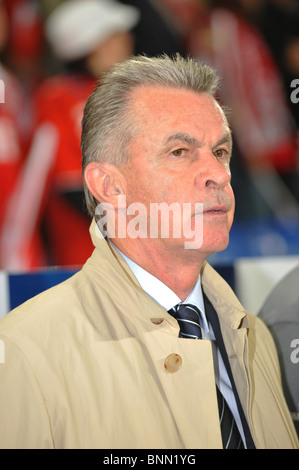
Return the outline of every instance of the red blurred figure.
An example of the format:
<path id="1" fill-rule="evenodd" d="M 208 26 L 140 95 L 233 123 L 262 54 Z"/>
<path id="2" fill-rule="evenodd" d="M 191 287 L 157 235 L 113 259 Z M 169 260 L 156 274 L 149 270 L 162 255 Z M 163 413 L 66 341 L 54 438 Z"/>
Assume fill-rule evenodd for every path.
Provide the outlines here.
<path id="1" fill-rule="evenodd" d="M 23 127 L 22 110 L 24 106 L 24 95 L 20 83 L 13 73 L 5 64 L 0 61 L 0 228 L 1 230 L 7 204 L 14 187 L 19 172 L 24 159 L 25 145 L 25 133 Z M 4 51 L 6 46 L 9 34 L 9 22 L 6 7 L 4 2 L 0 0 L 0 51 Z"/>
<path id="2" fill-rule="evenodd" d="M 61 4 L 48 17 L 45 24 L 45 33 L 56 56 L 65 66 L 65 72 L 47 79 L 38 89 L 35 98 L 35 122 L 33 139 L 26 164 L 10 204 L 12 210 L 7 218 L 0 244 L 1 265 L 6 269 L 27 269 L 43 265 L 81 265 L 91 253 L 93 248 L 88 231 L 90 221 L 84 208 L 80 142 L 81 130 L 81 119 L 85 103 L 102 74 L 110 68 L 114 63 L 124 59 L 133 53 L 133 38 L 130 31 L 138 20 L 139 14 L 137 9 L 111 1 L 86 0 L 82 2 L 71 0 Z"/>

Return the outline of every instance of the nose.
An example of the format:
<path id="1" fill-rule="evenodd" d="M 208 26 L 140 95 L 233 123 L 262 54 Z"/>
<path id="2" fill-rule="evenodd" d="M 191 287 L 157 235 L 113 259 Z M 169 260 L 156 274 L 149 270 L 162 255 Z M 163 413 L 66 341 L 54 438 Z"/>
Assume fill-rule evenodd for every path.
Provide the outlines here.
<path id="1" fill-rule="evenodd" d="M 213 188 L 214 187 L 219 189 L 225 186 L 231 182 L 231 175 L 229 166 L 229 162 L 226 160 L 217 159 L 211 152 L 209 155 L 205 157 L 204 162 L 202 160 L 198 174 L 200 181 L 201 186 Z"/>

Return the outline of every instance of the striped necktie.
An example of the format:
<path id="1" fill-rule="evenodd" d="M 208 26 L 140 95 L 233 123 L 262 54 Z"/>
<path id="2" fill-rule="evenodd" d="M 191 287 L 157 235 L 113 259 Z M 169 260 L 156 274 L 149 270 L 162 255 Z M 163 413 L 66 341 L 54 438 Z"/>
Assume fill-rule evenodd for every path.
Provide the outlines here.
<path id="1" fill-rule="evenodd" d="M 223 449 L 243 449 L 244 447 L 240 434 L 231 411 L 219 389 L 216 386 L 218 403 L 220 424 L 223 444 Z M 179 323 L 180 329 L 179 337 L 195 339 L 202 339 L 202 333 L 200 325 L 200 312 L 196 306 L 189 304 L 179 304 L 168 311 Z"/>

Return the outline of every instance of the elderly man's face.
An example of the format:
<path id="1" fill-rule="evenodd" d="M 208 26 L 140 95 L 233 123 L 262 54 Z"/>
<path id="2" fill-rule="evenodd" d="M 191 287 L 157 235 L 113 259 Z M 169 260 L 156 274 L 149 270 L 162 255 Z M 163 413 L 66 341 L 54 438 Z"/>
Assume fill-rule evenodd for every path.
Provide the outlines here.
<path id="1" fill-rule="evenodd" d="M 157 87 L 141 87 L 132 94 L 133 111 L 139 126 L 139 131 L 130 144 L 129 151 L 132 157 L 130 162 L 121 168 L 127 184 L 126 189 L 127 204 L 141 203 L 147 208 L 148 224 L 152 223 L 150 206 L 154 203 L 178 204 L 182 207 L 187 204 L 191 209 L 188 221 L 192 230 L 196 228 L 195 218 L 203 216 L 202 245 L 194 247 L 206 256 L 212 253 L 225 249 L 229 240 L 229 232 L 232 224 L 234 211 L 234 197 L 230 182 L 231 178 L 229 166 L 231 153 L 231 136 L 227 121 L 221 109 L 212 97 L 206 94 L 200 95 L 190 91 Z M 170 222 L 170 237 L 159 237 L 155 242 L 167 250 L 171 249 L 175 257 L 175 251 L 185 249 L 187 240 L 182 226 L 181 237 L 172 237 L 172 229 L 177 223 L 186 224 L 186 219 L 175 217 Z M 203 215 L 197 214 L 196 203 L 202 203 Z"/>

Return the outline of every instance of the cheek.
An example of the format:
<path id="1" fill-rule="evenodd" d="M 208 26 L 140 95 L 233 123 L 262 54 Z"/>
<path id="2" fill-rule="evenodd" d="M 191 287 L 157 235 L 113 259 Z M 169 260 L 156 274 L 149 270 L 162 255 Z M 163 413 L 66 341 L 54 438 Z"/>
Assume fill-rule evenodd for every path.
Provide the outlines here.
<path id="1" fill-rule="evenodd" d="M 156 203 L 160 203 L 164 202 L 170 204 L 173 202 L 179 201 L 178 196 L 178 191 L 175 190 L 176 186 L 172 184 L 168 184 L 167 179 L 159 177 L 159 175 L 157 174 L 145 176 L 143 174 L 138 180 L 136 186 L 136 194 L 138 193 L 140 200 L 140 202 L 144 202 L 145 204 Z"/>
<path id="2" fill-rule="evenodd" d="M 231 208 L 228 219 L 230 224 L 230 228 L 233 222 L 235 210 L 235 199 L 234 194 L 232 188 L 231 190 Z"/>
<path id="3" fill-rule="evenodd" d="M 143 176 L 138 177 L 136 174 L 133 179 L 132 179 L 127 187 L 127 204 L 137 203 L 141 203 L 145 206 L 148 207 L 151 202 L 155 202 L 157 199 L 157 189 L 155 183 L 151 181 Z"/>

